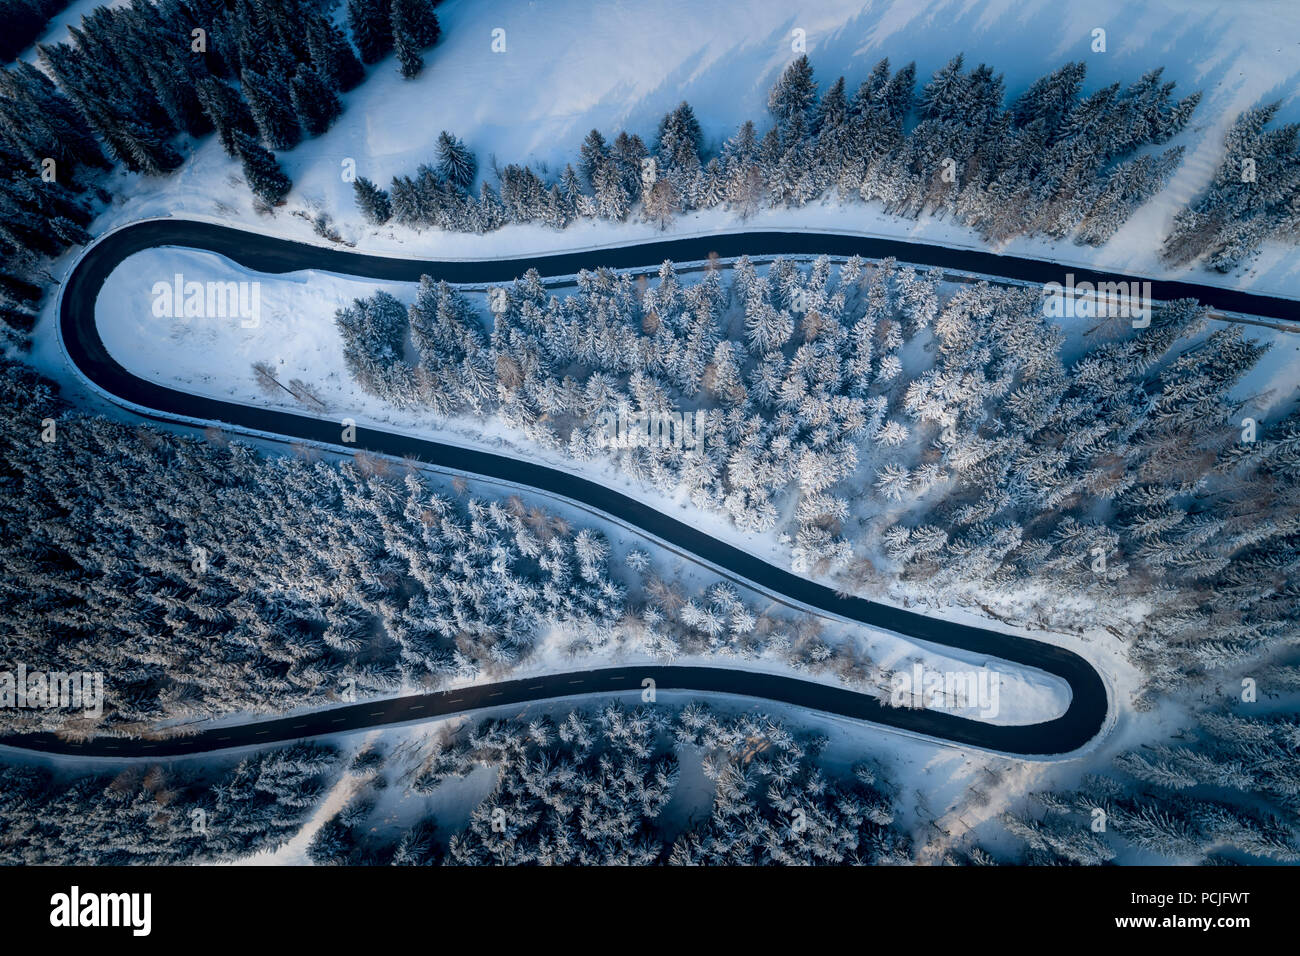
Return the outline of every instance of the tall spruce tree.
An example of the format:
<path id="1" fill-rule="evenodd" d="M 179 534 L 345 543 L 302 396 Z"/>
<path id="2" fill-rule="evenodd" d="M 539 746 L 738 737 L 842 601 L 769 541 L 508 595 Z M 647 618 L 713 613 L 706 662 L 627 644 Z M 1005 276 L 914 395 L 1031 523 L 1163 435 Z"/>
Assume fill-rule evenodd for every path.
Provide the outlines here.
<path id="1" fill-rule="evenodd" d="M 363 65 L 373 65 L 393 51 L 393 38 L 389 6 L 386 0 L 347 0 L 347 19 Z"/>
<path id="2" fill-rule="evenodd" d="M 303 127 L 310 136 L 317 136 L 325 132 L 342 111 L 342 107 L 337 97 L 319 72 L 308 66 L 300 65 L 291 83 L 291 99 L 294 110 Z"/>
<path id="3" fill-rule="evenodd" d="M 399 30 L 394 32 L 394 46 L 400 75 L 405 79 L 412 79 L 420 74 L 424 64 L 424 60 L 419 51 L 407 33 Z"/>
<path id="4" fill-rule="evenodd" d="M 476 171 L 476 160 L 473 154 L 459 138 L 446 131 L 442 131 L 439 136 L 437 146 L 437 173 L 444 181 L 462 191 L 467 190 L 473 181 Z"/>
<path id="5" fill-rule="evenodd" d="M 374 224 L 379 225 L 387 222 L 392 217 L 392 208 L 389 194 L 364 177 L 359 177 L 353 183 L 355 200 L 365 219 Z"/>
<path id="6" fill-rule="evenodd" d="M 308 41 L 312 65 L 329 81 L 333 89 L 339 92 L 347 92 L 357 87 L 364 78 L 364 68 L 341 30 L 324 18 L 317 16 L 308 21 Z"/>
<path id="7" fill-rule="evenodd" d="M 223 81 L 209 76 L 198 83 L 197 92 L 200 104 L 207 114 L 226 153 L 232 157 L 239 156 L 234 135 L 237 130 L 252 135 L 257 135 L 257 128 L 247 107 L 236 90 Z"/>
<path id="8" fill-rule="evenodd" d="M 246 70 L 242 76 L 242 84 L 251 115 L 265 144 L 272 150 L 290 149 L 301 141 L 302 133 L 288 86 L 282 76 L 274 73 L 263 76 L 252 70 Z"/>
<path id="9" fill-rule="evenodd" d="M 254 194 L 269 205 L 275 205 L 281 202 L 292 186 L 291 180 L 284 174 L 272 153 L 261 146 L 252 136 L 237 130 L 234 134 L 236 145 L 247 181 Z"/>
<path id="10" fill-rule="evenodd" d="M 395 37 L 399 33 L 404 34 L 416 51 L 427 49 L 438 41 L 441 31 L 440 25 L 433 8 L 435 4 L 430 0 L 392 0 L 390 11 L 392 29 Z"/>
<path id="11" fill-rule="evenodd" d="M 813 71 L 806 53 L 789 65 L 773 87 L 769 96 L 769 108 L 781 127 L 788 125 L 797 117 L 807 120 L 811 109 L 816 101 L 816 84 L 813 79 Z"/>

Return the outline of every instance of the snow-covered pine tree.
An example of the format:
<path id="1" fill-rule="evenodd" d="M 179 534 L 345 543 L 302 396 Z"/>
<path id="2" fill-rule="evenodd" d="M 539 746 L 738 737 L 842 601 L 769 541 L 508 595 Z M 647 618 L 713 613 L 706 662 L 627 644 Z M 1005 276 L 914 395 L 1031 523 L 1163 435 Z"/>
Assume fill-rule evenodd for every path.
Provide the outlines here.
<path id="1" fill-rule="evenodd" d="M 423 70 L 424 60 L 415 44 L 408 33 L 404 30 L 394 29 L 394 46 L 400 75 L 405 79 L 413 79 Z"/>
<path id="2" fill-rule="evenodd" d="M 392 52 L 394 40 L 390 16 L 390 4 L 385 0 L 347 0 L 347 18 L 362 64 L 373 65 Z"/>
<path id="3" fill-rule="evenodd" d="M 436 171 L 443 180 L 461 191 L 466 191 L 472 184 L 476 173 L 477 163 L 474 155 L 459 138 L 444 130 L 439 135 L 437 145 L 437 162 Z"/>
<path id="4" fill-rule="evenodd" d="M 307 134 L 314 137 L 323 134 L 342 112 L 342 107 L 336 95 L 322 76 L 310 66 L 300 65 L 291 81 L 290 96 L 293 108 Z"/>
<path id="5" fill-rule="evenodd" d="M 234 133 L 236 148 L 240 157 L 246 180 L 255 195 L 269 205 L 277 205 L 289 191 L 292 185 L 291 181 L 281 170 L 272 153 L 265 149 L 251 136 L 237 129 Z"/>
<path id="6" fill-rule="evenodd" d="M 207 114 L 226 153 L 232 157 L 238 156 L 234 134 L 237 130 L 252 135 L 257 135 L 257 128 L 246 105 L 237 92 L 225 82 L 214 77 L 207 77 L 200 81 L 196 89 L 200 104 Z"/>
<path id="7" fill-rule="evenodd" d="M 354 195 L 358 206 L 367 222 L 378 225 L 388 222 L 392 215 L 392 207 L 389 194 L 364 177 L 359 177 L 354 182 Z"/>
<path id="8" fill-rule="evenodd" d="M 318 15 L 308 18 L 307 35 L 312 65 L 326 78 L 336 92 L 347 92 L 357 87 L 364 78 L 364 68 L 342 31 L 330 21 Z"/>
<path id="9" fill-rule="evenodd" d="M 250 69 L 242 74 L 241 85 L 250 113 L 263 141 L 270 150 L 289 150 L 300 142 L 303 132 L 295 114 L 289 88 L 282 75 L 273 73 L 263 76 Z"/>
<path id="10" fill-rule="evenodd" d="M 592 129 L 585 138 L 580 148 L 579 170 L 587 181 L 595 189 L 595 177 L 597 172 L 609 158 L 610 150 L 603 136 L 598 129 Z"/>
<path id="11" fill-rule="evenodd" d="M 783 128 L 798 118 L 806 121 L 810 119 L 810 112 L 816 101 L 816 84 L 813 78 L 813 69 L 805 53 L 788 65 L 769 93 L 768 105 L 779 126 Z"/>
<path id="12" fill-rule="evenodd" d="M 670 178 L 659 178 L 644 197 L 644 215 L 646 219 L 657 224 L 661 230 L 664 230 L 680 210 L 681 201 L 678 193 Z"/>

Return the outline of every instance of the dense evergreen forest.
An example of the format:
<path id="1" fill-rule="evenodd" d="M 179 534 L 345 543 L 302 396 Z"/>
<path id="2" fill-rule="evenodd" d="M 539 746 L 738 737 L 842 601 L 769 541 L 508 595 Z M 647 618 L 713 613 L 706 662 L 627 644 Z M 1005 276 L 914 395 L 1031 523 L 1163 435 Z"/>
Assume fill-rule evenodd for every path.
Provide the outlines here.
<path id="1" fill-rule="evenodd" d="M 357 387 L 410 414 L 504 426 L 533 446 L 596 467 L 611 464 L 653 494 L 717 513 L 762 544 L 769 533 L 796 571 L 868 597 L 960 605 L 1060 633 L 1111 632 L 1142 677 L 1134 708 L 1246 683 L 1271 701 L 1300 691 L 1300 414 L 1294 395 L 1243 394 L 1242 383 L 1268 353 L 1260 338 L 1186 300 L 1164 304 L 1145 328 L 1095 315 L 1077 331 L 1047 317 L 1041 288 L 958 281 L 896 262 L 819 257 L 662 265 L 657 274 L 598 270 L 550 283 L 533 271 L 484 297 L 423 278 L 410 307 L 384 292 L 346 305 L 334 317 Z M 37 670 L 102 672 L 106 695 L 102 718 L 60 709 L 0 709 L 0 731 L 158 737 L 222 715 L 258 715 L 511 675 L 551 641 L 581 666 L 622 656 L 767 658 L 871 693 L 889 687 L 890 671 L 810 615 L 514 496 L 486 497 L 418 466 L 360 454 L 336 460 L 308 447 L 267 455 L 213 427 L 201 438 L 76 412 L 31 368 L 0 356 L 0 658 Z M 0 865 L 224 862 L 285 845 L 343 782 L 350 795 L 313 833 L 306 853 L 319 865 L 898 864 L 918 859 L 895 783 L 871 761 L 845 769 L 823 759 L 827 741 L 760 713 L 594 703 L 562 717 L 449 720 L 411 773 L 377 745 L 344 762 L 332 745 L 298 744 L 252 755 L 85 773 L 24 762 L 0 764 Z M 483 169 L 470 144 L 444 131 L 428 164 L 387 184 L 356 180 L 356 203 L 368 223 L 484 233 L 508 224 L 643 219 L 665 228 L 687 211 L 725 207 L 739 217 L 823 201 L 876 203 L 901 218 L 950 217 L 992 244 L 1031 235 L 1101 246 L 1171 178 L 1200 93 L 1178 98 L 1159 70 L 1087 93 L 1084 64 L 1068 63 L 1008 101 L 1001 75 L 956 56 L 917 90 L 916 66 L 881 61 L 854 91 L 840 78 L 820 89 L 807 56 L 792 62 L 768 95 L 769 115 L 712 144 L 687 102 L 666 114 L 652 137 L 592 130 L 559 175 L 521 163 Z M 261 211 L 281 205 L 292 186 L 276 155 L 329 130 L 369 68 L 391 56 L 401 77 L 417 77 L 441 32 L 433 0 L 226 0 L 133 0 L 92 10 L 63 42 L 39 46 L 35 63 L 10 61 L 41 36 L 63 0 L 0 0 L 0 162 L 0 350 L 23 345 L 44 295 L 50 260 L 87 240 L 111 170 L 166 177 L 210 134 L 239 165 Z M 1000 817 L 1002 850 L 966 843 L 943 862 L 1099 865 L 1137 854 L 1185 864 L 1300 861 L 1300 718 L 1290 697 L 1261 711 L 1200 705 L 1176 738 L 1136 746 L 1071 787 L 1045 790 Z M 1276 124 L 1276 103 L 1237 118 L 1211 184 L 1178 216 L 1161 252 L 1168 263 L 1238 270 L 1269 240 L 1300 241 L 1300 124 Z M 461 827 L 424 813 L 412 826 L 392 827 L 389 789 L 428 803 L 483 770 L 492 784 Z M 608 421 L 653 413 L 700 415 L 702 443 L 608 444 Z M 703 774 L 708 813 L 680 814 Z"/>
<path id="2" fill-rule="evenodd" d="M 623 612 L 623 589 L 606 577 L 605 554 L 590 531 L 574 532 L 547 514 L 480 501 L 460 502 L 425 488 L 419 476 L 364 459 L 334 465 L 301 457 L 264 458 L 243 444 L 183 438 L 169 432 L 59 412 L 48 386 L 18 364 L 5 363 L 1 370 L 0 489 L 4 659 L 25 661 L 31 669 L 104 672 L 107 703 L 103 724 L 91 726 L 67 712 L 3 710 L 3 731 L 35 728 L 138 733 L 164 721 L 239 712 L 279 712 L 310 702 L 372 694 L 511 665 L 525 655 L 539 626 L 608 630 Z M 42 441 L 45 420 L 55 422 L 52 441 Z"/>
<path id="3" fill-rule="evenodd" d="M 1232 667 L 1297 639 L 1300 561 L 1300 418 L 1289 395 L 1276 421 L 1244 423 L 1250 398 L 1233 390 L 1266 350 L 1238 326 L 1208 323 L 1194 301 L 1178 301 L 1157 310 L 1148 329 L 1100 317 L 1067 358 L 1065 330 L 1045 317 L 1041 289 L 980 284 L 957 286 L 893 262 L 821 259 L 806 266 L 780 258 L 760 269 L 745 257 L 728 270 L 710 264 L 689 284 L 666 262 L 654 282 L 602 270 L 578 275 L 576 290 L 551 290 L 533 273 L 507 288 L 488 318 L 457 290 L 425 280 L 409 310 L 384 293 L 339 311 L 338 323 L 357 384 L 396 405 L 450 415 L 495 417 L 537 444 L 583 461 L 613 457 L 629 476 L 666 495 L 722 511 L 743 531 L 782 533 L 796 570 L 835 577 L 845 589 L 871 594 L 895 575 L 933 593 L 995 604 L 1038 586 L 1058 597 L 1084 596 L 1119 628 L 1156 689 L 1169 689 L 1193 675 Z M 666 443 L 619 449 L 601 445 L 606 412 L 704 412 L 703 449 Z M 874 567 L 860 540 L 880 541 L 892 568 Z"/>
<path id="4" fill-rule="evenodd" d="M 1256 252 L 1263 241 L 1274 238 L 1295 245 L 1300 239 L 1300 124 L 1292 123 L 1268 129 L 1281 104 L 1274 103 L 1248 111 L 1238 118 L 1226 136 L 1224 156 L 1207 190 L 1177 217 L 1161 253 L 1170 264 L 1181 265 L 1204 257 L 1207 265 L 1221 272 L 1231 272 Z"/>
<path id="5" fill-rule="evenodd" d="M 444 685 L 449 680 L 506 675 L 532 653 L 539 635 L 558 631 L 569 654 L 580 658 L 621 647 L 669 660 L 686 653 L 754 657 L 769 652 L 793 665 L 865 687 L 888 687 L 888 677 L 850 642 L 826 641 L 820 619 L 741 592 L 725 581 L 703 585 L 678 579 L 677 564 L 658 569 L 645 549 L 630 548 L 615 567 L 605 535 L 511 496 L 496 500 L 430 488 L 422 472 L 362 455 L 332 465 L 303 450 L 299 456 L 266 457 L 213 431 L 205 441 L 61 409 L 50 385 L 20 364 L 0 361 L 0 561 L 1 657 L 37 670 L 103 672 L 106 711 L 99 721 L 65 710 L 0 709 L 0 733 L 42 729 L 74 734 L 140 734 L 233 712 L 279 713 L 299 706 Z"/>
<path id="6" fill-rule="evenodd" d="M 1164 187 L 1182 159 L 1183 147 L 1153 151 L 1185 128 L 1202 95 L 1198 92 L 1177 100 L 1158 68 L 1125 88 L 1118 83 L 1084 94 L 1085 64 L 1069 63 L 1037 81 L 1007 105 L 1002 78 L 985 65 L 967 71 L 959 54 L 915 93 L 915 64 L 896 70 L 884 59 L 850 97 L 842 76 L 820 95 L 806 55 L 789 66 L 769 94 L 772 125 L 760 135 L 760 122 L 748 121 L 712 155 L 691 106 L 684 102 L 661 119 L 651 148 L 640 135 L 623 131 L 610 138 L 594 128 L 580 146 L 578 158 L 553 178 L 524 164 L 493 165 L 496 188 L 480 172 L 477 157 L 460 138 L 444 130 L 430 163 L 382 188 L 363 177 L 354 184 L 358 207 L 369 223 L 483 233 L 510 223 L 538 222 L 561 230 L 577 218 L 619 220 L 638 217 L 665 227 L 680 213 L 723 206 L 743 219 L 764 207 L 799 207 L 827 197 L 840 202 L 877 201 L 893 216 L 954 218 L 994 244 L 1019 236 L 1071 237 L 1076 244 L 1103 245 L 1140 206 Z M 1244 112 L 1227 135 L 1224 158 L 1207 190 L 1178 216 L 1161 253 L 1174 266 L 1202 259 L 1208 267 L 1227 273 L 1248 258 L 1265 239 L 1300 240 L 1300 123 L 1266 129 L 1280 106 L 1276 103 Z"/>
<path id="7" fill-rule="evenodd" d="M 627 707 L 611 702 L 556 717 L 483 719 L 448 725 L 398 754 L 381 741 L 364 745 L 349 763 L 347 800 L 314 831 L 306 851 L 317 865 L 821 865 L 910 863 L 920 851 L 897 823 L 898 789 L 878 764 L 864 759 L 848 773 L 822 764 L 825 739 L 753 711 L 727 716 L 700 704 Z M 1113 775 L 1089 774 L 1075 789 L 1036 792 L 1026 807 L 1001 816 L 1012 847 L 992 850 L 978 842 L 948 840 L 936 862 L 947 864 L 1104 865 L 1134 851 L 1167 863 L 1293 862 L 1300 858 L 1300 718 L 1290 710 L 1261 717 L 1211 709 L 1175 744 L 1157 744 L 1118 755 Z M 341 782 L 338 753 L 328 745 L 300 744 L 251 756 L 232 767 L 203 767 L 184 761 L 81 776 L 19 765 L 0 768 L 0 862 L 7 864 L 98 864 L 187 863 L 229 860 L 282 846 L 313 816 L 327 788 Z M 409 824 L 391 824 L 391 791 L 405 801 L 437 798 L 444 786 L 481 770 L 492 774 L 484 796 L 472 803 L 466 823 L 447 824 L 425 809 Z M 683 791 L 684 781 L 702 771 L 706 786 L 700 795 Z M 1299 686 L 1294 665 L 1274 676 L 1292 690 Z M 935 832 L 933 821 L 920 820 L 922 831 Z"/>
<path id="8" fill-rule="evenodd" d="M 719 715 L 700 705 L 627 708 L 609 703 L 599 709 L 575 710 L 556 722 L 549 718 L 485 720 L 443 733 L 413 777 L 398 782 L 416 801 L 478 768 L 491 769 L 497 782 L 460 831 L 448 831 L 430 814 L 403 830 L 384 825 L 374 812 L 388 787 L 383 749 L 367 746 L 350 763 L 355 785 L 346 804 L 316 830 L 307 853 L 316 864 L 379 865 L 875 864 L 907 862 L 910 842 L 894 823 L 893 785 L 868 761 L 842 777 L 817 766 L 825 738 L 790 730 L 764 714 Z M 339 775 L 338 753 L 330 747 L 301 744 L 252 756 L 227 769 L 199 768 L 193 762 L 133 767 L 102 775 L 77 776 L 18 766 L 0 768 L 0 864 L 163 864 L 228 860 L 279 847 L 302 828 Z M 709 816 L 686 828 L 666 827 L 660 816 L 674 798 L 682 760 L 700 764 L 713 792 Z"/>
<path id="9" fill-rule="evenodd" d="M 280 846 L 306 823 L 335 770 L 338 754 L 330 747 L 299 743 L 291 747 L 258 753 L 225 770 L 189 762 L 170 765 L 132 765 L 103 774 L 77 775 L 24 765 L 0 765 L 0 865 L 160 865 L 228 860 Z"/>
<path id="10" fill-rule="evenodd" d="M 995 243 L 1020 235 L 1067 236 L 1082 244 L 1103 244 L 1141 203 L 1163 187 L 1180 160 L 1182 147 L 1152 152 L 1184 128 L 1199 101 L 1199 92 L 1178 100 L 1157 68 L 1126 88 L 1117 83 L 1084 95 L 1085 64 L 1072 62 L 1039 79 L 1008 105 L 1002 76 L 983 64 L 968 71 L 960 54 L 932 76 L 917 95 L 914 63 L 895 70 L 883 59 L 855 92 L 840 77 L 819 96 L 810 60 L 803 55 L 786 69 L 768 97 L 774 124 L 761 134 L 755 121 L 745 122 L 714 156 L 707 153 L 700 124 L 685 101 L 660 121 L 652 150 L 639 135 L 621 131 L 612 141 L 593 129 L 580 146 L 577 169 L 570 163 L 553 182 L 524 164 L 496 169 L 499 193 L 484 178 L 475 196 L 476 157 L 460 139 L 444 131 L 435 157 L 412 176 L 396 176 L 387 190 L 361 178 L 354 184 L 358 206 L 370 222 L 486 233 L 507 223 L 540 222 L 560 229 L 576 218 L 627 219 L 634 211 L 663 228 L 683 211 L 724 206 L 744 218 L 763 206 L 800 207 L 823 197 L 880 202 L 888 213 L 914 219 L 923 215 L 950 216 Z"/>
<path id="11" fill-rule="evenodd" d="M 718 714 L 701 704 L 637 706 L 607 704 L 552 717 L 488 719 L 447 726 L 398 758 L 382 742 L 364 745 L 351 761 L 347 801 L 313 832 L 307 856 L 318 865 L 782 865 L 907 864 L 920 852 L 896 821 L 897 788 L 874 761 L 860 761 L 849 774 L 822 765 L 823 737 L 792 729 L 760 713 Z M 1000 818 L 1014 845 L 994 852 L 979 843 L 948 842 L 940 864 L 1102 865 L 1135 851 L 1166 862 L 1221 864 L 1252 861 L 1295 862 L 1299 856 L 1300 723 L 1291 711 L 1257 717 L 1210 709 L 1175 745 L 1159 744 L 1119 754 L 1113 775 L 1088 774 L 1074 790 L 1036 792 L 1027 807 Z M 183 761 L 80 776 L 20 765 L 0 768 L 0 862 L 7 864 L 167 864 L 229 860 L 278 847 L 301 830 L 341 771 L 336 750 L 313 743 L 259 753 L 224 769 Z M 394 787 L 404 801 L 436 797 L 446 783 L 487 769 L 493 781 L 464 824 L 448 826 L 426 810 L 410 825 L 392 826 L 384 803 Z M 702 769 L 708 813 L 686 817 L 680 801 L 700 799 L 682 791 L 686 762 Z"/>
<path id="12" fill-rule="evenodd" d="M 431 754 L 409 785 L 414 794 L 434 793 L 443 782 L 483 766 L 497 773 L 493 791 L 473 810 L 468 825 L 439 839 L 438 820 L 428 816 L 395 838 L 374 828 L 373 815 L 379 791 L 372 785 L 357 789 L 348 805 L 318 831 L 308 852 L 317 864 L 592 865 L 738 865 L 881 864 L 907 861 L 909 841 L 895 826 L 891 787 L 878 768 L 864 762 L 849 776 L 837 776 L 817 765 L 824 739 L 792 731 L 760 713 L 723 717 L 696 703 L 677 711 L 658 705 L 629 710 L 612 703 L 597 711 L 572 710 L 563 720 L 487 720 L 463 729 Z M 675 833 L 661 819 L 681 780 L 681 763 L 699 759 L 713 791 L 708 817 Z"/>
<path id="13" fill-rule="evenodd" d="M 1029 810 L 1005 815 L 1004 824 L 1022 846 L 1021 862 L 1037 865 L 1096 865 L 1113 860 L 1125 846 L 1185 864 L 1230 864 L 1257 861 L 1288 863 L 1300 862 L 1300 715 L 1292 710 L 1264 716 L 1213 710 L 1200 714 L 1196 726 L 1180 734 L 1180 743 L 1149 745 L 1122 754 L 1114 761 L 1119 775 L 1088 774 L 1077 789 L 1035 793 Z M 1300 686 L 1295 665 L 1271 670 L 1267 679 L 1272 688 L 1293 694 Z"/>

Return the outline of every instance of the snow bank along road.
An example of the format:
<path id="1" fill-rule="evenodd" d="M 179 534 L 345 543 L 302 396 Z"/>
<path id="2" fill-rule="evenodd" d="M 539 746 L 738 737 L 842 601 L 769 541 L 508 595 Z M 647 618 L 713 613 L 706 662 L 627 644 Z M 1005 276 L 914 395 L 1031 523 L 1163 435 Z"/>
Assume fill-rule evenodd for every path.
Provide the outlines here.
<path id="1" fill-rule="evenodd" d="M 854 597 L 840 597 L 830 588 L 792 574 L 633 499 L 582 477 L 522 460 L 358 426 L 355 445 L 341 446 L 338 423 L 196 396 L 137 378 L 117 363 L 104 346 L 95 324 L 95 302 L 107 277 L 128 255 L 154 247 L 186 247 L 219 254 L 250 270 L 273 274 L 312 269 L 384 281 L 416 281 L 424 274 L 453 283 L 509 282 L 534 267 L 544 276 L 569 276 L 582 269 L 646 267 L 668 259 L 684 262 L 719 256 L 794 254 L 860 255 L 1029 282 L 1061 281 L 1068 268 L 1078 282 L 1131 281 L 1135 278 L 1034 260 L 900 241 L 832 234 L 769 232 L 736 233 L 634 244 L 613 248 L 508 259 L 437 262 L 369 255 L 303 244 L 212 224 L 181 220 L 150 220 L 107 234 L 86 250 L 64 283 L 58 329 L 69 358 L 84 377 L 114 397 L 152 411 L 143 417 L 172 422 L 176 416 L 217 422 L 336 447 L 399 456 L 529 486 L 578 501 L 628 522 L 731 573 L 804 604 L 929 643 L 1042 670 L 1066 680 L 1072 696 L 1065 714 L 1033 725 L 994 725 L 934 710 L 893 708 L 870 696 L 813 681 L 730 668 L 662 665 L 608 668 L 516 680 L 329 709 L 298 716 L 209 729 L 191 736 L 156 742 L 107 737 L 74 744 L 47 733 L 0 737 L 0 744 L 50 752 L 112 757 L 164 757 L 271 743 L 492 707 L 575 695 L 639 690 L 648 677 L 658 689 L 736 694 L 810 708 L 967 745 L 1027 756 L 1060 755 L 1082 747 L 1103 730 L 1108 710 L 1107 690 L 1099 674 L 1084 658 L 1055 645 L 936 618 Z M 1181 282 L 1152 280 L 1152 297 L 1159 302 L 1190 296 L 1220 311 L 1286 320 L 1297 314 L 1295 301 Z"/>

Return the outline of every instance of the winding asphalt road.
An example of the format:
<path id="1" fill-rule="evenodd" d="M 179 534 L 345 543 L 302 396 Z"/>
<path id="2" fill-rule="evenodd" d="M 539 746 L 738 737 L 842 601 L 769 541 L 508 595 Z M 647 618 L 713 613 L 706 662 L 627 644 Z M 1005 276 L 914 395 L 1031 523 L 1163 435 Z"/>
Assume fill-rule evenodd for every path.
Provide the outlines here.
<path id="1" fill-rule="evenodd" d="M 582 477 L 510 457 L 358 426 L 354 446 L 340 447 L 339 424 L 281 411 L 261 410 L 174 390 L 136 377 L 109 355 L 95 324 L 95 301 L 108 275 L 131 254 L 156 247 L 182 247 L 220 254 L 246 268 L 270 274 L 312 269 L 387 281 L 417 281 L 422 274 L 454 283 L 509 282 L 534 267 L 544 276 L 572 275 L 585 267 L 638 268 L 672 258 L 676 261 L 704 260 L 711 253 L 727 258 L 747 253 L 890 257 L 910 263 L 1042 283 L 1063 280 L 1067 270 L 1077 283 L 1136 279 L 1048 262 L 885 239 L 814 233 L 755 232 L 684 238 L 598 250 L 499 260 L 426 262 L 317 247 L 193 220 L 151 220 L 113 231 L 88 248 L 64 283 L 58 327 L 69 358 L 88 380 L 119 399 L 154 411 L 145 417 L 168 422 L 176 416 L 208 420 L 354 450 L 358 449 L 414 459 L 560 494 L 633 524 L 738 576 L 795 601 L 977 658 L 995 657 L 1061 677 L 1070 686 L 1071 700 L 1064 714 L 1041 724 L 1000 726 L 932 710 L 891 708 L 876 698 L 808 680 L 721 667 L 659 666 L 607 668 L 464 688 L 212 729 L 163 742 L 101 738 L 75 745 L 45 733 L 0 738 L 0 744 L 50 752 L 113 757 L 179 756 L 429 718 L 457 712 L 576 695 L 641 689 L 643 680 L 653 679 L 660 690 L 719 692 L 788 703 L 959 743 L 1026 756 L 1066 754 L 1086 745 L 1104 726 L 1109 700 L 1101 676 L 1081 656 L 1046 642 L 964 625 L 855 597 L 841 597 L 831 589 L 778 568 L 649 506 Z M 1191 297 L 1220 310 L 1283 320 L 1294 319 L 1297 303 L 1213 286 L 1151 279 L 1156 301 Z"/>

